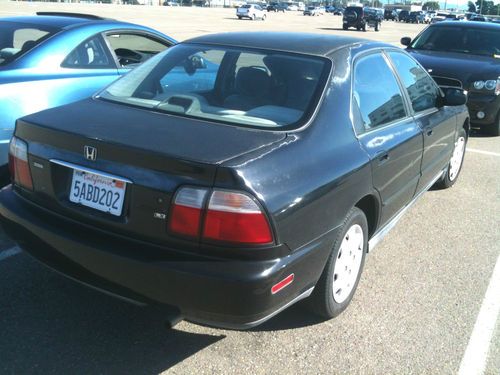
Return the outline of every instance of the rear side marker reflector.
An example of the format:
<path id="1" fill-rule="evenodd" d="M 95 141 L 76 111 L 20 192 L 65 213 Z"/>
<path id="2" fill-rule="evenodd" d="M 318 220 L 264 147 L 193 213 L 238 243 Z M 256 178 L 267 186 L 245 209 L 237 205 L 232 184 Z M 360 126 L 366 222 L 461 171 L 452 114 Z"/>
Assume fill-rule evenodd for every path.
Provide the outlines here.
<path id="1" fill-rule="evenodd" d="M 274 285 L 271 289 L 271 293 L 274 294 L 278 293 L 281 290 L 292 283 L 294 280 L 294 274 L 292 273 L 284 279 L 278 283 Z"/>

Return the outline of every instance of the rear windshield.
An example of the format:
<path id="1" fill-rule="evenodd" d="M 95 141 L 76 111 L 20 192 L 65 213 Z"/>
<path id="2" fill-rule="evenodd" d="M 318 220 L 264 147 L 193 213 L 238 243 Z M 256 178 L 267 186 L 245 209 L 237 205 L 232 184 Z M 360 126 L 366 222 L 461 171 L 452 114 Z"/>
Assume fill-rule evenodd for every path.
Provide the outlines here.
<path id="1" fill-rule="evenodd" d="M 489 29 L 466 27 L 459 25 L 446 25 L 448 26 L 430 27 L 417 37 L 411 45 L 411 48 L 418 49 L 436 51 L 455 52 L 467 54 L 496 57 L 500 56 L 500 29 L 493 28 Z"/>
<path id="2" fill-rule="evenodd" d="M 271 128 L 295 128 L 304 123 L 311 115 L 323 90 L 331 65 L 329 59 L 270 51 L 264 51 L 182 44 L 173 47 L 147 61 L 100 93 L 98 97 L 104 99 L 182 116 L 198 118 L 248 127 Z"/>
<path id="3" fill-rule="evenodd" d="M 60 30 L 58 28 L 36 25 L 32 25 L 23 23 L 3 22 L 0 25 L 0 65 L 6 65 L 15 59 L 33 48 L 38 44 Z"/>

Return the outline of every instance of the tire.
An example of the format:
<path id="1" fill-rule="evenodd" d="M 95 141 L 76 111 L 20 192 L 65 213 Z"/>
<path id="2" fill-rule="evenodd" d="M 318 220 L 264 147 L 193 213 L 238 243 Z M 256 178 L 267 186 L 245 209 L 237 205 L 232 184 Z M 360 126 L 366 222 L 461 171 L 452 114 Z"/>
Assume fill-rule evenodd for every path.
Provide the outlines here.
<path id="1" fill-rule="evenodd" d="M 243 18 L 240 16 L 238 16 L 238 19 L 241 20 Z"/>
<path id="2" fill-rule="evenodd" d="M 343 26 L 343 30 L 348 30 L 348 26 L 344 25 Z"/>
<path id="3" fill-rule="evenodd" d="M 263 21 L 267 20 L 266 19 L 266 15 L 264 14 L 261 19 Z"/>
<path id="4" fill-rule="evenodd" d="M 437 187 L 443 189 L 448 188 L 454 185 L 457 180 L 459 175 L 462 168 L 465 152 L 467 141 L 467 134 L 465 129 L 461 128 L 458 133 L 458 135 L 452 155 L 450 160 L 448 164 L 444 176 L 434 185 Z"/>
<path id="5" fill-rule="evenodd" d="M 366 32 L 366 25 L 365 23 L 362 27 L 363 32 Z"/>
<path id="6" fill-rule="evenodd" d="M 251 18 L 253 18 L 251 19 L 255 21 L 256 19 L 256 15 L 254 13 Z"/>
<path id="7" fill-rule="evenodd" d="M 486 133 L 492 136 L 500 136 L 500 110 L 498 114 L 497 113 L 496 124 L 483 128 Z"/>
<path id="8" fill-rule="evenodd" d="M 321 317 L 329 319 L 337 316 L 346 309 L 352 299 L 358 284 L 363 268 L 368 245 L 368 226 L 366 217 L 362 211 L 357 207 L 353 207 L 347 215 L 336 239 L 322 274 L 316 285 L 312 295 L 307 301 L 310 310 Z"/>
<path id="9" fill-rule="evenodd" d="M 374 30 L 377 32 L 379 31 L 379 23 L 376 23 L 375 26 Z"/>

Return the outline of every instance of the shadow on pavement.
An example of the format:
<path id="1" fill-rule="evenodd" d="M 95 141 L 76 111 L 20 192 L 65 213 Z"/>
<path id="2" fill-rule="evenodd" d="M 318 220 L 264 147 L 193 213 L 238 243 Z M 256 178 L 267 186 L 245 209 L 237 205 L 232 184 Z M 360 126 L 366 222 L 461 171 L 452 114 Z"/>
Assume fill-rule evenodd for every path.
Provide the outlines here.
<path id="1" fill-rule="evenodd" d="M 158 310 L 131 305 L 87 288 L 65 278 L 39 264 L 24 253 L 0 262 L 0 374 L 38 373 L 46 374 L 158 374 L 226 337 L 222 335 L 195 334 L 165 327 L 165 315 Z"/>
<path id="2" fill-rule="evenodd" d="M 323 323 L 325 320 L 307 310 L 304 305 L 304 301 L 301 301 L 285 310 L 268 321 L 250 330 L 255 332 L 264 331 L 278 331 L 287 330 L 305 327 Z"/>

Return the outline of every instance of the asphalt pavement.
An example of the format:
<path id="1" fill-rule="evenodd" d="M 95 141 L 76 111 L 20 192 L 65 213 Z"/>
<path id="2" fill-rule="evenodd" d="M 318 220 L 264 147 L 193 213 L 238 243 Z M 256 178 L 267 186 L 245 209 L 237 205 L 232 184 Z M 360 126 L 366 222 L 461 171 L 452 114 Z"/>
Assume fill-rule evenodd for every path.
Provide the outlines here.
<path id="1" fill-rule="evenodd" d="M 455 374 L 466 365 L 479 366 L 484 363 L 484 374 L 500 375 L 500 324 L 494 312 L 500 298 L 499 279 L 500 259 L 500 137 L 486 137 L 474 132 L 469 141 L 462 172 L 457 183 L 449 190 L 430 190 L 406 213 L 398 224 L 367 258 L 363 275 L 356 294 L 349 308 L 335 320 L 321 321 L 297 305 L 285 311 L 263 325 L 249 331 L 229 331 L 200 326 L 183 321 L 171 329 L 166 328 L 163 311 L 134 306 L 82 286 L 41 265 L 0 234 L 0 374 L 202 374 Z M 79 5 L 74 11 L 114 13 L 115 17 L 141 23 L 157 23 L 160 11 L 171 14 L 174 10 L 157 7 L 107 6 Z M 193 19 L 201 19 L 192 27 L 198 32 L 215 31 L 232 24 L 233 10 L 201 10 L 204 18 L 192 8 Z M 397 25 L 386 21 L 380 33 L 368 32 L 362 36 L 375 37 L 395 43 L 402 34 L 413 36 L 421 29 L 420 25 Z M 329 15 L 305 19 L 286 14 L 279 19 L 290 20 L 287 27 L 294 28 L 295 19 L 305 28 L 320 28 L 332 19 L 334 33 L 340 24 L 339 18 Z M 67 9 L 69 4 L 35 5 L 0 1 L 0 16 L 56 7 Z M 168 33 L 179 39 L 187 37 L 186 10 L 175 10 L 180 16 L 169 24 L 158 23 Z M 466 359 L 472 343 L 472 349 L 487 344 L 483 362 L 480 353 Z M 239 27 L 253 27 L 254 23 L 243 21 Z M 281 21 L 275 24 L 278 29 L 286 28 Z M 270 27 L 274 14 L 263 25 Z"/>

